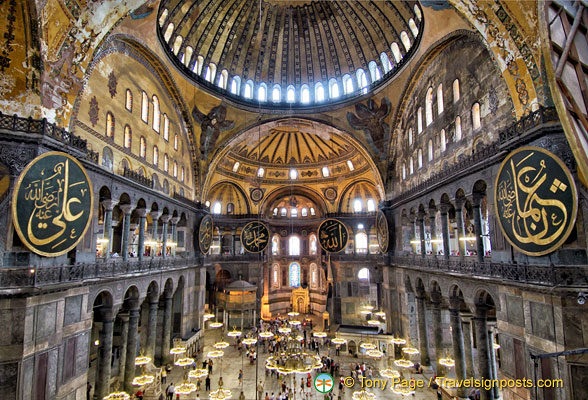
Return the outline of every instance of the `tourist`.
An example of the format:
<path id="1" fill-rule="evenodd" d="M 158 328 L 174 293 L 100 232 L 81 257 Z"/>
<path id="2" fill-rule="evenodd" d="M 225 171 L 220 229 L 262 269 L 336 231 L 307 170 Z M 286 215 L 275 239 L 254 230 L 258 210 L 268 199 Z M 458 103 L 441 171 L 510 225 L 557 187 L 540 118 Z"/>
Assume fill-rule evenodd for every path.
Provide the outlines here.
<path id="1" fill-rule="evenodd" d="M 211 381 L 210 380 L 210 375 L 207 375 L 207 376 L 205 380 L 205 389 L 206 391 L 210 391 L 210 385 Z"/>

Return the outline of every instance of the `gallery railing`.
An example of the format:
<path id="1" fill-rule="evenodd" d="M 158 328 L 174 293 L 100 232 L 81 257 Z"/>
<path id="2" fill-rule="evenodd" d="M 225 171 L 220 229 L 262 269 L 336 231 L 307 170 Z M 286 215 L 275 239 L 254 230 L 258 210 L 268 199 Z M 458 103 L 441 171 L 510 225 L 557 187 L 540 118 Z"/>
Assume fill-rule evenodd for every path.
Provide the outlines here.
<path id="1" fill-rule="evenodd" d="M 452 273 L 458 273 L 465 276 L 477 276 L 530 284 L 554 286 L 588 286 L 588 267 L 580 265 L 536 265 L 499 262 L 480 262 L 473 260 L 449 260 L 428 257 L 423 258 L 419 255 L 413 256 L 395 256 L 390 258 L 391 265 L 416 267 L 423 270 L 432 271 L 440 271 Z"/>
<path id="2" fill-rule="evenodd" d="M 128 178 L 140 184 L 149 188 L 153 188 L 153 180 L 140 174 L 137 172 L 125 167 L 123 170 L 123 176 Z"/>
<path id="3" fill-rule="evenodd" d="M 193 258 L 177 258 L 160 259 L 130 260 L 125 262 L 121 260 L 99 261 L 93 263 L 55 266 L 49 267 L 14 267 L 0 268 L 0 289 L 21 288 L 35 288 L 66 283 L 83 282 L 95 279 L 108 278 L 119 278 L 139 274 L 147 274 L 186 268 L 197 264 L 197 259 Z"/>

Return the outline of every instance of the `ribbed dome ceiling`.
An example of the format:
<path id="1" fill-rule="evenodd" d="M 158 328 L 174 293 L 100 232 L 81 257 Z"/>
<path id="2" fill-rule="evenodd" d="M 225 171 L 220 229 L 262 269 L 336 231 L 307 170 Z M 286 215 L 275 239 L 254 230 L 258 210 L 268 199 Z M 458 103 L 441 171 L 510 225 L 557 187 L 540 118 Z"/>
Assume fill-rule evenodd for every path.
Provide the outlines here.
<path id="1" fill-rule="evenodd" d="M 269 106 L 314 104 L 319 102 L 337 100 L 369 90 L 371 85 L 378 84 L 390 78 L 413 51 L 422 30 L 420 7 L 413 1 L 283 1 L 262 2 L 260 11 L 259 2 L 248 0 L 162 0 L 159 11 L 159 36 L 170 56 L 183 71 L 197 81 L 231 97 L 257 103 L 260 98 Z M 322 86 L 324 95 L 318 93 L 318 86 Z"/>

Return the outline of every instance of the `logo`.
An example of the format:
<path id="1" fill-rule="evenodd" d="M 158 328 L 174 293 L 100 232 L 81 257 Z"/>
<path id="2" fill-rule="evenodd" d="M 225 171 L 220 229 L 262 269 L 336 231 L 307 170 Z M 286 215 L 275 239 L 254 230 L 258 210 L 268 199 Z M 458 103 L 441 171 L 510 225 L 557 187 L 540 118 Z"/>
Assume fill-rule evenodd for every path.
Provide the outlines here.
<path id="1" fill-rule="evenodd" d="M 328 393 L 332 391 L 334 386 L 334 381 L 331 375 L 327 373 L 320 373 L 314 380 L 314 388 L 320 393 Z"/>

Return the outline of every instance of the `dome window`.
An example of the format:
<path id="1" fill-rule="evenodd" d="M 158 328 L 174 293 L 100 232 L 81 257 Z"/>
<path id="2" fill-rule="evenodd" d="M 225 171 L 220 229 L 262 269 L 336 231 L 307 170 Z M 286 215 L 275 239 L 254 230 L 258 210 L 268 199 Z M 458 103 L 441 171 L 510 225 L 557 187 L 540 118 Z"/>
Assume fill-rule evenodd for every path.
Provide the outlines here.
<path id="1" fill-rule="evenodd" d="M 333 78 L 329 80 L 329 97 L 332 99 L 338 98 L 340 94 L 339 93 L 339 88 L 338 83 L 336 79 Z"/>
<path id="2" fill-rule="evenodd" d="M 263 167 L 259 167 L 257 172 L 257 176 L 261 178 L 264 177 L 265 171 Z"/>
<path id="3" fill-rule="evenodd" d="M 317 102 L 321 102 L 325 100 L 325 92 L 322 83 L 318 82 L 315 86 L 315 99 Z"/>
<path id="4" fill-rule="evenodd" d="M 306 104 L 310 103 L 310 90 L 308 86 L 306 84 L 302 86 L 301 91 L 301 103 Z"/>
<path id="5" fill-rule="evenodd" d="M 362 208 L 362 203 L 360 199 L 356 199 L 355 198 L 353 208 L 354 206 L 354 212 L 361 212 L 363 207 Z"/>
<path id="6" fill-rule="evenodd" d="M 282 209 L 281 207 L 280 214 L 282 217 L 286 217 L 287 215 L 287 210 L 284 206 Z"/>
<path id="7" fill-rule="evenodd" d="M 328 167 L 324 166 L 323 168 L 322 166 L 322 173 L 323 177 L 329 177 L 329 171 Z"/>
<path id="8" fill-rule="evenodd" d="M 272 93 L 272 101 L 276 103 L 279 103 L 281 100 L 281 90 L 280 85 L 277 84 L 273 86 Z"/>
<path id="9" fill-rule="evenodd" d="M 367 211 L 370 212 L 374 212 L 375 210 L 375 201 L 372 199 L 368 199 L 367 204 Z"/>
<path id="10" fill-rule="evenodd" d="M 345 74 L 342 79 L 343 83 L 343 87 L 344 91 L 345 94 L 349 94 L 353 92 L 353 82 L 350 75 L 349 74 Z"/>
<path id="11" fill-rule="evenodd" d="M 214 203 L 212 211 L 213 214 L 221 214 L 222 207 L 220 202 L 215 202 L 217 203 Z"/>
<path id="12" fill-rule="evenodd" d="M 294 218 L 297 218 L 298 216 L 298 210 L 296 208 L 292 208 L 290 211 L 290 216 Z"/>
<path id="13" fill-rule="evenodd" d="M 352 161 L 351 160 L 347 160 L 347 165 L 350 171 L 354 171 L 354 166 Z"/>
<path id="14" fill-rule="evenodd" d="M 306 217 L 308 216 L 308 212 L 307 208 L 302 208 L 301 211 L 301 215 L 302 217 Z"/>
<path id="15" fill-rule="evenodd" d="M 232 171 L 236 173 L 236 171 L 237 173 L 240 165 L 240 162 L 238 161 L 236 161 L 233 166 Z"/>
<path id="16" fill-rule="evenodd" d="M 250 99 L 253 97 L 253 82 L 252 80 L 248 80 L 245 85 L 243 95 L 245 98 Z"/>
<path id="17" fill-rule="evenodd" d="M 259 87 L 257 97 L 259 101 L 263 101 L 263 102 L 267 101 L 267 88 L 264 82 Z"/>
<path id="18" fill-rule="evenodd" d="M 231 81 L 230 92 L 233 94 L 238 95 L 239 93 L 241 80 L 239 76 L 234 76 Z"/>
<path id="19" fill-rule="evenodd" d="M 316 214 L 315 215 L 315 210 L 312 206 L 310 209 L 310 212 L 311 216 L 315 216 Z"/>
<path id="20" fill-rule="evenodd" d="M 295 169 L 291 169 L 289 173 L 290 179 L 292 180 L 296 180 L 298 175 L 297 170 Z"/>
<path id="21" fill-rule="evenodd" d="M 295 91 L 293 86 L 291 85 L 287 87 L 287 102 L 289 103 L 293 103 L 295 100 Z"/>
<path id="22" fill-rule="evenodd" d="M 392 64 L 388 56 L 385 52 L 382 52 L 380 55 L 380 60 L 382 64 L 384 71 L 384 73 L 388 73 L 391 69 L 392 71 Z"/>

